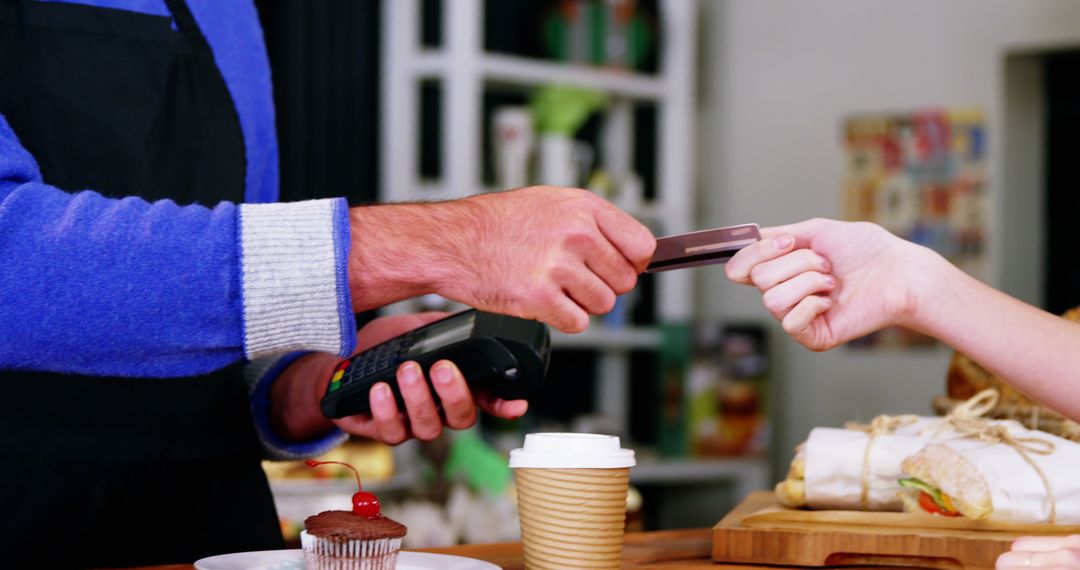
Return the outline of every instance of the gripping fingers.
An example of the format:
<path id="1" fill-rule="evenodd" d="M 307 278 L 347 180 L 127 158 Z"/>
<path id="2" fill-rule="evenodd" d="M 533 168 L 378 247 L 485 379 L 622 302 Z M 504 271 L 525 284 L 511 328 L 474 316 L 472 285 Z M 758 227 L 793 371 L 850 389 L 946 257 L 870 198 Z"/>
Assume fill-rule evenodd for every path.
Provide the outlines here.
<path id="1" fill-rule="evenodd" d="M 391 445 L 395 445 L 404 441 L 408 438 L 408 432 L 404 420 L 399 412 L 394 396 L 388 384 L 381 382 L 373 386 L 370 395 L 371 414 L 380 440 Z"/>
<path id="2" fill-rule="evenodd" d="M 398 384 L 404 400 L 412 432 L 417 438 L 425 441 L 434 439 L 441 434 L 442 426 L 442 421 L 435 406 L 429 387 L 418 364 L 414 362 L 406 362 L 399 367 L 397 373 Z"/>
<path id="3" fill-rule="evenodd" d="M 588 327 L 589 321 L 588 313 L 584 310 L 564 292 L 560 290 L 556 293 L 552 292 L 547 295 L 547 301 L 541 305 L 541 312 L 536 318 L 547 323 L 566 333 L 578 333 L 583 331 Z"/>
<path id="4" fill-rule="evenodd" d="M 635 269 L 637 273 L 644 271 L 656 248 L 656 239 L 646 227 L 631 216 L 604 201 L 604 207 L 596 214 L 595 218 L 600 231 L 605 237 Z"/>
<path id="5" fill-rule="evenodd" d="M 809 249 L 798 249 L 777 258 L 761 263 L 752 268 L 750 275 L 751 282 L 763 292 L 800 274 L 811 271 L 826 273 L 831 269 L 830 263 L 824 257 Z"/>
<path id="6" fill-rule="evenodd" d="M 590 314 L 605 314 L 613 308 L 616 300 L 616 294 L 603 280 L 583 265 L 571 270 L 566 270 L 564 275 L 559 276 L 558 281 L 562 283 L 565 289 L 574 302 Z"/>
<path id="7" fill-rule="evenodd" d="M 622 294 L 628 292 L 635 286 L 638 273 L 633 265 L 610 243 L 600 238 L 590 251 L 580 252 L 588 269 L 603 280 L 607 286 L 617 294 Z"/>
<path id="8" fill-rule="evenodd" d="M 476 395 L 478 405 L 486 412 L 494 416 L 506 419 L 515 419 L 522 416 L 527 412 L 528 406 L 528 400 L 505 400 L 496 398 L 485 392 L 481 392 Z"/>
<path id="9" fill-rule="evenodd" d="M 814 294 L 831 292 L 835 288 L 836 280 L 832 275 L 812 271 L 800 274 L 766 291 L 762 296 L 763 304 L 777 319 L 783 319 L 788 312 L 804 298 Z"/>
<path id="10" fill-rule="evenodd" d="M 429 373 L 433 384 L 441 402 L 447 425 L 455 429 L 463 429 L 469 427 L 475 423 L 477 418 L 476 406 L 465 379 L 458 368 L 451 361 L 439 361 L 434 364 Z"/>
<path id="11" fill-rule="evenodd" d="M 527 318 L 534 318 L 555 327 L 565 333 L 579 333 L 588 328 L 590 305 L 603 302 L 604 291 L 611 296 L 611 302 L 614 303 L 614 295 L 600 279 L 579 263 L 575 268 L 559 267 L 552 270 L 550 283 L 538 289 L 530 301 L 531 310 L 520 316 Z"/>
<path id="12" fill-rule="evenodd" d="M 789 252 L 794 246 L 795 240 L 791 235 L 776 235 L 776 236 L 763 239 L 740 250 L 729 260 L 725 267 L 726 274 L 730 280 L 742 284 L 751 284 L 751 271 L 760 264 L 777 258 Z"/>
<path id="13" fill-rule="evenodd" d="M 828 310 L 832 305 L 832 301 L 825 297 L 814 295 L 805 298 L 796 305 L 782 320 L 782 325 L 785 331 L 789 334 L 797 337 L 809 328 L 814 320 L 820 315 Z"/>

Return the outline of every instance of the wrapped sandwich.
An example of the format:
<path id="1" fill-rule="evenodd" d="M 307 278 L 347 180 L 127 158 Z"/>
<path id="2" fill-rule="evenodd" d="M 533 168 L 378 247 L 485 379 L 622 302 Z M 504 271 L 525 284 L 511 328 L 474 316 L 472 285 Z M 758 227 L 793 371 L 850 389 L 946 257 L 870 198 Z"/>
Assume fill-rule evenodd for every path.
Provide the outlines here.
<path id="1" fill-rule="evenodd" d="M 966 436 L 954 426 L 955 421 L 973 421 L 994 406 L 997 398 L 996 392 L 986 391 L 958 406 L 949 417 L 879 416 L 869 424 L 848 423 L 845 428 L 815 428 L 804 443 L 798 447 L 786 479 L 777 484 L 775 491 L 780 503 L 786 506 L 827 509 L 886 511 L 901 511 L 903 506 L 899 481 L 903 476 L 901 465 L 903 460 L 917 453 L 927 444 Z"/>
<path id="2" fill-rule="evenodd" d="M 777 485 L 776 492 L 781 503 L 787 506 L 826 509 L 901 511 L 898 480 L 902 476 L 901 461 L 917 452 L 929 441 L 921 436 L 878 433 L 849 429 L 827 428 L 815 428 L 796 454 L 786 479 Z"/>
<path id="3" fill-rule="evenodd" d="M 1080 444 L 1042 432 L 1027 429 L 1014 422 L 984 422 L 967 426 L 968 437 L 930 444 L 901 463 L 904 510 L 1016 523 L 1080 524 Z"/>

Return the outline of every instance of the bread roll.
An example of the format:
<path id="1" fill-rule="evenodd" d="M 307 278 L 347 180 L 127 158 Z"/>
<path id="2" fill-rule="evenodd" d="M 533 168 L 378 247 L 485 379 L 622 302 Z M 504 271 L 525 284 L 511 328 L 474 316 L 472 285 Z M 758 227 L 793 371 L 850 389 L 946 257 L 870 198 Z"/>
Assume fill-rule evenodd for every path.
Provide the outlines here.
<path id="1" fill-rule="evenodd" d="M 778 483 L 775 487 L 775 492 L 780 503 L 785 506 L 796 508 L 805 506 L 805 484 L 803 480 L 790 478 Z"/>
<path id="2" fill-rule="evenodd" d="M 900 466 L 905 474 L 919 479 L 937 488 L 950 497 L 957 510 L 964 516 L 974 519 L 983 519 L 989 517 L 993 510 L 991 495 L 986 482 L 971 463 L 949 446 L 938 444 L 929 444 L 918 453 L 904 460 Z M 905 510 L 911 511 L 913 506 L 919 511 L 918 507 L 904 500 Z"/>

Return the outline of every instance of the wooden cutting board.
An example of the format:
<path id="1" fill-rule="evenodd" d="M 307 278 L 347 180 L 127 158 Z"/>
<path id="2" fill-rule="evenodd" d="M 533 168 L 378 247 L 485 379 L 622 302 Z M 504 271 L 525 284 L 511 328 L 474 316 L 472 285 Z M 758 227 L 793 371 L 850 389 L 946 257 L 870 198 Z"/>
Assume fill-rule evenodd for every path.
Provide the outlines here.
<path id="1" fill-rule="evenodd" d="M 1012 541 L 1019 536 L 1042 534 L 1079 534 L 1080 527 L 1039 524 L 1008 525 L 986 521 L 903 513 L 871 513 L 852 511 L 811 511 L 785 508 L 779 505 L 772 491 L 758 491 L 749 496 L 714 527 L 712 557 L 716 562 L 769 564 L 818 567 L 823 566 L 892 566 L 943 569 L 993 569 L 998 556 L 1009 549 Z"/>

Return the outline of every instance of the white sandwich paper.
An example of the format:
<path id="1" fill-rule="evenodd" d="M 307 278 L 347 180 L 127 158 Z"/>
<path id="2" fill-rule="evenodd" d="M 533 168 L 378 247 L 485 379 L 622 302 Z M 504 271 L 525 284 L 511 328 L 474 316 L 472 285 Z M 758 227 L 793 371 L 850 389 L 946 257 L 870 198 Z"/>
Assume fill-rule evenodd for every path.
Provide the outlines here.
<path id="1" fill-rule="evenodd" d="M 1029 430 L 1014 422 L 1008 422 L 1008 431 L 1015 438 L 1036 438 L 1051 442 L 1054 452 L 1044 455 L 1027 450 L 1027 455 L 1044 474 L 1052 490 L 1049 494 L 1039 471 L 1029 464 L 1015 447 L 1004 443 L 990 443 L 977 439 L 955 439 L 938 443 L 949 447 L 966 459 L 985 481 L 990 491 L 993 509 L 989 519 L 1012 522 L 1035 523 L 1050 522 L 1051 496 L 1056 510 L 1055 524 L 1080 524 L 1080 444 L 1040 431 Z"/>
<path id="2" fill-rule="evenodd" d="M 850 424 L 846 429 L 818 428 L 812 430 L 805 446 L 805 495 L 807 506 L 816 509 L 832 509 L 886 511 L 902 511 L 898 480 L 904 477 L 900 463 L 906 458 L 917 453 L 927 444 L 963 437 L 963 433 L 954 428 L 946 417 L 904 416 L 881 416 L 869 425 Z M 1004 423 L 1020 428 L 1018 422 L 992 422 L 994 424 Z M 865 501 L 863 495 L 864 477 L 866 481 Z M 867 456 L 867 445 L 871 450 Z"/>
<path id="3" fill-rule="evenodd" d="M 908 415 L 876 417 L 870 424 L 849 423 L 844 429 L 818 428 L 812 430 L 803 449 L 805 455 L 804 484 L 806 506 L 817 509 L 892 511 L 903 510 L 898 480 L 904 477 L 901 466 L 904 459 L 919 452 L 925 445 L 970 437 L 970 433 L 955 427 L 959 425 L 1005 425 L 1011 430 L 1024 430 L 1018 422 L 982 420 L 982 416 L 994 408 L 999 398 L 995 390 L 985 390 L 958 406 L 946 417 L 932 417 Z M 1080 479 L 1080 462 L 1077 462 L 1077 479 Z"/>
<path id="4" fill-rule="evenodd" d="M 895 511 L 902 510 L 898 480 L 903 476 L 900 464 L 906 458 L 920 451 L 929 439 L 915 435 L 878 435 L 874 437 L 869 456 L 865 455 L 872 435 L 863 431 L 832 428 L 814 428 L 805 444 L 805 494 L 807 506 L 816 509 Z M 867 497 L 864 505 L 862 498 L 864 475 L 864 457 L 866 462 Z"/>

